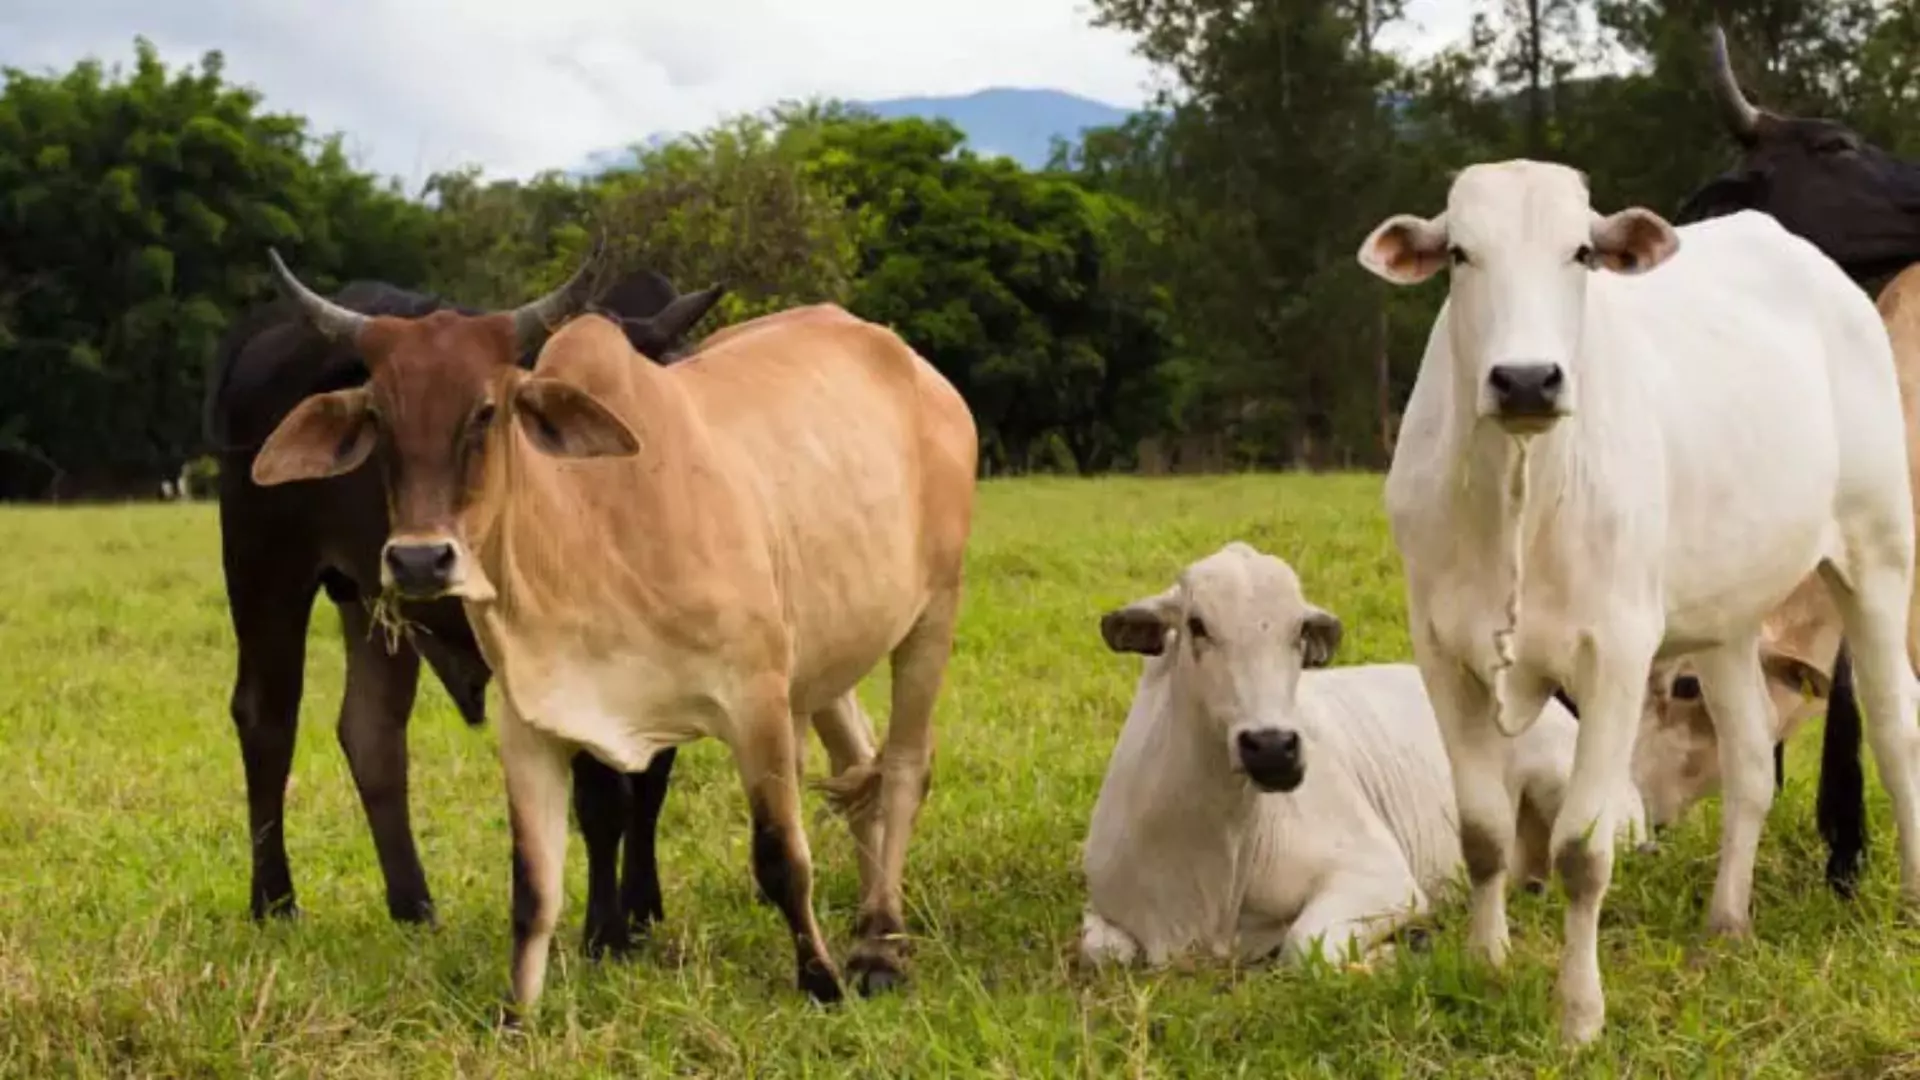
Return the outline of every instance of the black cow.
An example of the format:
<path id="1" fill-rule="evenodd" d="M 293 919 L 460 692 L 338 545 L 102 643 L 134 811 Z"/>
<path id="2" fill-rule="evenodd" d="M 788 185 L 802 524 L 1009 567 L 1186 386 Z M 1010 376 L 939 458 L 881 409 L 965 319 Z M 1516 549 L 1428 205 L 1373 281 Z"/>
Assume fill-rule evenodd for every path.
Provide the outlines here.
<path id="1" fill-rule="evenodd" d="M 225 582 L 239 656 L 230 709 L 241 745 L 247 785 L 252 853 L 251 911 L 255 919 L 297 913 L 284 842 L 284 794 L 295 742 L 308 624 L 315 593 L 323 588 L 340 613 L 345 639 L 346 679 L 338 730 L 370 825 L 386 885 L 389 914 L 399 922 L 432 922 L 435 913 L 409 823 L 407 727 L 423 656 L 470 726 L 484 723 L 484 691 L 490 675 L 457 600 L 401 604 L 396 612 L 411 628 L 396 638 L 379 625 L 373 610 L 380 593 L 379 555 L 388 530 L 383 449 L 369 467 L 321 481 L 261 489 L 249 479 L 253 456 L 284 416 L 309 394 L 360 385 L 369 373 L 351 347 L 329 345 L 288 302 L 277 299 L 246 314 L 224 337 L 204 408 L 205 435 L 220 459 L 218 492 Z M 590 860 L 585 942 L 589 954 L 622 953 L 663 914 L 655 854 L 655 829 L 676 755 L 665 749 L 646 772 L 629 778 L 581 752 L 574 760 L 574 801 Z M 663 277 L 644 270 L 617 283 L 597 306 L 620 319 L 636 349 L 661 360 L 726 291 L 722 285 L 682 296 Z M 448 305 L 439 298 L 376 282 L 356 281 L 334 294 L 335 303 L 366 314 L 415 317 Z"/>
<path id="2" fill-rule="evenodd" d="M 1731 68 L 1723 30 L 1716 24 L 1710 31 L 1712 86 L 1724 125 L 1740 149 L 1740 162 L 1690 195 L 1675 218 L 1682 224 L 1751 208 L 1771 215 L 1790 231 L 1814 244 L 1868 292 L 1920 259 L 1920 164 L 1896 158 L 1835 121 L 1790 117 L 1756 107 L 1745 97 Z M 1861 749 L 1861 720 L 1844 639 L 1837 653 L 1824 726 L 1816 818 L 1829 852 L 1826 874 L 1830 887 L 1843 898 L 1852 896 L 1868 845 Z M 1776 746 L 1776 775 L 1781 774 L 1780 747 Z"/>

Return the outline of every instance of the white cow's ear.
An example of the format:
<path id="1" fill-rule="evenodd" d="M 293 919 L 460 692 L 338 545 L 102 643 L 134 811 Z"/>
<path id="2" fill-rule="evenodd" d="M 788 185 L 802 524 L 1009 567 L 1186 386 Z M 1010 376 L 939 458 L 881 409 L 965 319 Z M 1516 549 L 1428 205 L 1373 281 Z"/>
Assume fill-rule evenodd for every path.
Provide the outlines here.
<path id="1" fill-rule="evenodd" d="M 1409 285 L 1423 282 L 1448 264 L 1449 236 L 1443 214 L 1432 220 L 1406 214 L 1393 215 L 1376 227 L 1361 245 L 1358 255 L 1359 263 L 1370 272 L 1394 284 Z"/>
<path id="2" fill-rule="evenodd" d="M 1680 241 L 1674 228 L 1658 214 L 1640 207 L 1633 207 L 1605 217 L 1594 214 L 1591 229 L 1591 246 L 1601 265 L 1617 273 L 1638 274 L 1653 269 L 1677 253 Z"/>
<path id="3" fill-rule="evenodd" d="M 1136 601 L 1126 606 L 1106 613 L 1100 621 L 1101 634 L 1109 649 L 1115 652 L 1127 652 L 1156 657 L 1164 652 L 1168 633 L 1173 629 L 1172 621 L 1176 608 L 1177 590 L 1170 589 L 1160 594 Z"/>
<path id="4" fill-rule="evenodd" d="M 1337 616 L 1317 607 L 1309 606 L 1300 628 L 1299 643 L 1303 666 L 1309 668 L 1326 667 L 1331 661 L 1343 637 L 1343 627 Z"/>

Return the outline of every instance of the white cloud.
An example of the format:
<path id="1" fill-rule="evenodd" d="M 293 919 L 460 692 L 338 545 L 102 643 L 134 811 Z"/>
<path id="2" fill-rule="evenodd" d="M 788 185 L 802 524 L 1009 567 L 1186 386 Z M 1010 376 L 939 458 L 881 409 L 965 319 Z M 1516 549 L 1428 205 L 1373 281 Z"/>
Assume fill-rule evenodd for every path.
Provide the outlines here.
<path id="1" fill-rule="evenodd" d="M 171 66 L 195 60 L 210 48 L 225 53 L 228 77 L 258 87 L 270 108 L 302 113 L 319 129 L 344 131 L 363 165 L 417 184 L 433 171 L 471 162 L 496 175 L 521 176 L 576 164 L 592 151 L 633 143 L 655 132 L 699 129 L 727 114 L 758 110 L 781 99 L 820 95 L 863 99 L 966 92 L 989 86 L 1046 86 L 1127 107 L 1145 101 L 1153 74 L 1122 32 L 1092 28 L 1086 0 L 568 0 L 330 0 L 304 3 L 249 0 L 9 0 L 0 10 L 0 61 L 33 69 L 66 67 L 87 54 L 109 63 L 131 63 L 133 35 L 146 34 Z M 1414 0 L 1415 21 L 1387 39 L 1400 47 L 1464 32 L 1467 0 Z"/>

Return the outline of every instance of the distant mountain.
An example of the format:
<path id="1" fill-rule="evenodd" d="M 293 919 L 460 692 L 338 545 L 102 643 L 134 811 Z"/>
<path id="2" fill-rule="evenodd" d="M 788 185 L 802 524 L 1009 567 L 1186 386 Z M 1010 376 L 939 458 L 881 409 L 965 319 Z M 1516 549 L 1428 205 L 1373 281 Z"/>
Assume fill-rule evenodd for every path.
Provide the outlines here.
<path id="1" fill-rule="evenodd" d="M 1130 114 L 1130 110 L 1063 91 L 1051 89 L 991 88 L 964 95 L 909 97 L 847 103 L 886 119 L 913 117 L 949 120 L 965 134 L 968 148 L 983 156 L 1005 155 L 1032 169 L 1043 166 L 1048 158 L 1051 138 L 1056 135 L 1075 143 L 1086 128 L 1121 124 Z M 570 172 L 589 175 L 631 162 L 633 156 L 627 147 L 594 152 Z M 660 145 L 675 136 L 658 132 L 640 141 L 647 146 Z"/>

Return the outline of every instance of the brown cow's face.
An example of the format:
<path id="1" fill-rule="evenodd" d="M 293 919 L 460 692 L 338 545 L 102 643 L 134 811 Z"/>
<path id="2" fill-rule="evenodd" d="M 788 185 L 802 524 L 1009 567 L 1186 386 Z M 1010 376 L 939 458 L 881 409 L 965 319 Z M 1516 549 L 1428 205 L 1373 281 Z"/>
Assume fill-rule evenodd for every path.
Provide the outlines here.
<path id="1" fill-rule="evenodd" d="M 588 264 L 557 291 L 512 312 L 473 317 L 442 310 L 417 319 L 367 318 L 315 295 L 294 279 L 274 255 L 280 288 L 296 301 L 315 330 L 336 341 L 351 341 L 366 361 L 371 377 L 367 386 L 310 397 L 287 415 L 263 445 L 252 466 L 253 480 L 262 486 L 339 475 L 362 465 L 378 446 L 384 450 L 390 531 L 381 559 L 382 586 L 412 600 L 451 596 L 479 603 L 493 598 L 493 589 L 477 562 L 464 523 L 498 471 L 496 459 L 528 443 L 535 452 L 566 458 L 636 453 L 638 442 L 626 425 L 580 388 L 525 373 L 513 361 L 584 304 Z M 502 416 L 514 419 L 515 429 L 503 429 Z"/>

